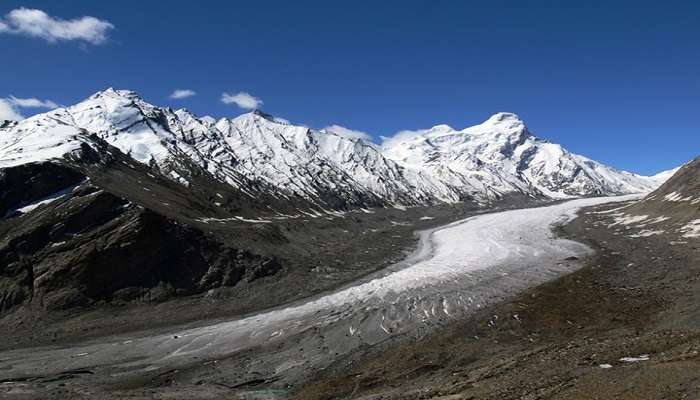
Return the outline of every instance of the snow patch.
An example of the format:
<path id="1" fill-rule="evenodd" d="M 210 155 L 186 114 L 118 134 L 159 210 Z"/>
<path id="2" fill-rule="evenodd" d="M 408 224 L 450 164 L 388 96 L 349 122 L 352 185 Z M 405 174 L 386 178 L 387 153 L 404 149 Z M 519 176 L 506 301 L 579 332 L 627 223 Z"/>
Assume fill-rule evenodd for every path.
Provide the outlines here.
<path id="1" fill-rule="evenodd" d="M 640 223 L 648 219 L 648 215 L 627 215 L 623 213 L 619 213 L 617 214 L 613 214 L 615 217 L 615 221 L 608 226 L 609 228 L 617 225 L 630 225 Z"/>
<path id="2" fill-rule="evenodd" d="M 644 354 L 636 357 L 623 357 L 619 359 L 619 361 L 624 362 L 632 363 L 634 362 L 649 361 L 650 357 L 648 354 Z"/>
<path id="3" fill-rule="evenodd" d="M 629 237 L 636 238 L 643 237 L 647 237 L 655 235 L 657 235 L 665 233 L 665 231 L 663 230 L 643 230 L 638 233 L 629 235 Z"/>
<path id="4" fill-rule="evenodd" d="M 213 222 L 217 223 L 238 222 L 244 222 L 257 224 L 258 223 L 272 223 L 272 221 L 263 219 L 250 219 L 238 216 L 227 218 L 223 218 L 205 217 L 197 218 L 196 220 L 203 223 L 209 223 Z"/>
<path id="5" fill-rule="evenodd" d="M 76 185 L 71 186 L 40 199 L 34 202 L 12 210 L 8 210 L 3 218 L 18 212 L 22 214 L 27 214 L 41 206 L 48 204 L 70 193 L 77 187 L 84 182 L 84 181 Z"/>
<path id="6" fill-rule="evenodd" d="M 683 237 L 690 238 L 695 238 L 700 237 L 700 219 L 696 219 L 679 229 L 683 233 Z"/>
<path id="7" fill-rule="evenodd" d="M 690 196 L 684 198 L 681 193 L 673 192 L 664 196 L 664 200 L 674 202 L 687 202 L 695 200 Z"/>

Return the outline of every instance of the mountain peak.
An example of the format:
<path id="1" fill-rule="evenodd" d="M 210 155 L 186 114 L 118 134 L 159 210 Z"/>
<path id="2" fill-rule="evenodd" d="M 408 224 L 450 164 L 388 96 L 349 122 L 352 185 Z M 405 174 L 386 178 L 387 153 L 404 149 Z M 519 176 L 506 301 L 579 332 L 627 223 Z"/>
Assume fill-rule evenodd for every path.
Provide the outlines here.
<path id="1" fill-rule="evenodd" d="M 446 124 L 438 124 L 440 125 L 436 125 L 429 129 L 429 132 L 436 133 L 451 133 L 455 131 L 452 127 Z"/>
<path id="2" fill-rule="evenodd" d="M 207 115 L 204 116 L 199 119 L 204 123 L 204 124 L 208 126 L 212 126 L 216 124 L 217 120 L 211 116 Z"/>
<path id="3" fill-rule="evenodd" d="M 118 89 L 114 89 L 113 87 L 109 87 L 109 88 L 99 91 L 92 95 L 89 99 L 108 98 L 123 98 L 132 100 L 137 99 L 142 99 L 136 92 L 130 90 Z"/>
<path id="4" fill-rule="evenodd" d="M 235 120 L 256 120 L 262 119 L 268 122 L 271 122 L 276 124 L 289 125 L 293 125 L 289 121 L 283 118 L 276 117 L 261 110 L 255 108 L 255 110 L 245 113 L 233 118 Z"/>
<path id="5" fill-rule="evenodd" d="M 270 114 L 264 112 L 258 109 L 256 109 L 251 112 L 251 114 L 252 114 L 260 117 L 270 121 L 275 122 L 275 117 Z"/>
<path id="6" fill-rule="evenodd" d="M 511 121 L 516 122 L 522 122 L 522 121 L 517 114 L 509 112 L 498 112 L 490 117 L 487 121 L 488 122 L 496 123 L 501 122 Z"/>

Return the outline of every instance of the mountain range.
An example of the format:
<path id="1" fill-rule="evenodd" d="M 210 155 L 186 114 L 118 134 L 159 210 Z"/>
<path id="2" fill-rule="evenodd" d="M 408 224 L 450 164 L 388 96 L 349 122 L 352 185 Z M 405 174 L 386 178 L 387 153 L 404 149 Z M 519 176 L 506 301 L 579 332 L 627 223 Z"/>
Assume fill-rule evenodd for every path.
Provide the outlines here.
<path id="1" fill-rule="evenodd" d="M 260 212 L 283 214 L 301 208 L 318 212 L 384 206 L 413 206 L 464 201 L 485 204 L 512 195 L 534 198 L 565 198 L 581 196 L 612 195 L 651 191 L 669 177 L 668 172 L 649 177 L 621 171 L 567 151 L 563 146 L 535 137 L 514 113 L 497 113 L 481 124 L 460 130 L 442 124 L 425 130 L 400 133 L 379 145 L 360 138 L 351 138 L 332 130 L 318 130 L 292 124 L 257 110 L 234 118 L 199 117 L 183 109 L 175 110 L 150 104 L 131 91 L 109 89 L 94 94 L 78 104 L 34 116 L 19 122 L 0 122 L 0 169 L 43 161 L 62 162 L 78 159 L 87 152 L 98 158 L 118 152 L 148 168 L 151 172 L 192 190 L 208 190 L 213 204 L 226 207 L 222 193 L 209 189 L 227 187 L 227 197 L 238 197 L 235 208 L 244 213 L 249 210 L 242 203 L 254 203 Z"/>

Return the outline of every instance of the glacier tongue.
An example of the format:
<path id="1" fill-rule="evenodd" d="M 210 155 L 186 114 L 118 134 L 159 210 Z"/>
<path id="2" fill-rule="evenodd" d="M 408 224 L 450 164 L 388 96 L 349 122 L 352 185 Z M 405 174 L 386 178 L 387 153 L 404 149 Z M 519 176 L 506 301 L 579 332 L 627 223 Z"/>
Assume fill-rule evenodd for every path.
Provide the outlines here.
<path id="1" fill-rule="evenodd" d="M 256 111 L 230 119 L 200 118 L 184 109 L 174 111 L 147 103 L 134 92 L 109 88 L 71 107 L 54 110 L 17 123 L 0 125 L 0 168 L 24 163 L 58 158 L 77 149 L 92 134 L 135 159 L 184 184 L 193 166 L 203 169 L 220 181 L 244 191 L 251 185 L 260 185 L 279 198 L 301 198 L 321 208 L 343 209 L 353 207 L 427 204 L 468 200 L 483 202 L 511 194 L 533 197 L 565 198 L 581 196 L 626 194 L 652 190 L 663 181 L 663 176 L 645 177 L 618 170 L 568 152 L 562 146 L 534 137 L 515 113 L 497 113 L 481 124 L 457 131 L 446 124 L 424 130 L 403 132 L 387 140 L 380 146 L 359 138 L 346 137 L 328 130 L 317 130 L 291 124 L 284 120 Z"/>

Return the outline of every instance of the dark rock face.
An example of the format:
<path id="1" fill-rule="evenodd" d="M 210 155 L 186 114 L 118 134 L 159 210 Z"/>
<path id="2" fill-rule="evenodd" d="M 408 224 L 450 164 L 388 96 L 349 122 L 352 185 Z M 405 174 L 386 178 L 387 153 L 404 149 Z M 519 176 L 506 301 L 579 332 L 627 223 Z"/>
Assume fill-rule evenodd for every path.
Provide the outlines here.
<path id="1" fill-rule="evenodd" d="M 195 227 L 136 204 L 90 183 L 81 172 L 58 164 L 45 163 L 28 165 L 4 170 L 0 179 L 1 211 L 12 210 L 63 189 L 66 193 L 48 204 L 39 206 L 27 214 L 17 213 L 0 220 L 0 314 L 29 301 L 48 310 L 85 306 L 100 302 L 163 301 L 175 296 L 192 295 L 223 286 L 234 286 L 243 281 L 248 282 L 277 273 L 283 267 L 276 258 L 258 255 L 249 251 L 225 245 L 214 236 Z"/>
<path id="2" fill-rule="evenodd" d="M 14 126 L 18 123 L 17 122 L 8 120 L 0 120 L 0 129 L 1 129 Z"/>
<path id="3" fill-rule="evenodd" d="M 0 170 L 0 218 L 9 211 L 57 192 L 67 187 L 75 185 L 86 178 L 75 170 L 51 163 L 27 164 Z"/>

